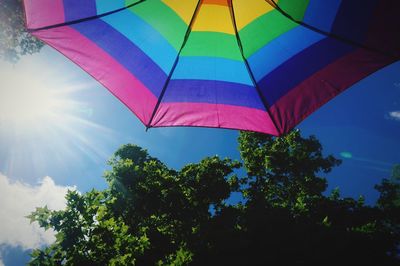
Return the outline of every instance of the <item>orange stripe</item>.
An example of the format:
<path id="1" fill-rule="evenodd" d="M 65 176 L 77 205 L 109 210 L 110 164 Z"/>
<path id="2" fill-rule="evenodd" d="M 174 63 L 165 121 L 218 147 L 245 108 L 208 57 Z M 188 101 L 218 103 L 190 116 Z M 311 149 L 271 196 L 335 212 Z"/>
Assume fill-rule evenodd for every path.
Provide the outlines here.
<path id="1" fill-rule="evenodd" d="M 231 0 L 202 0 L 202 4 L 212 4 L 216 5 L 229 6 L 231 4 Z"/>

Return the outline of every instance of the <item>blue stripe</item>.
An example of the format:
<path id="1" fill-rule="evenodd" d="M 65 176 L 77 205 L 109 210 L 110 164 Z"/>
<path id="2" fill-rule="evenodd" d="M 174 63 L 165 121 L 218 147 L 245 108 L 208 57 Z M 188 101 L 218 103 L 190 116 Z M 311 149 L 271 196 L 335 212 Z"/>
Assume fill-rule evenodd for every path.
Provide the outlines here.
<path id="1" fill-rule="evenodd" d="M 139 17 L 128 10 L 118 12 L 118 14 L 116 14 L 104 17 L 101 19 L 113 27 L 136 45 L 158 65 L 163 69 L 164 73 L 168 74 L 169 73 L 176 58 L 177 52 L 160 33 L 153 28 Z"/>
<path id="2" fill-rule="evenodd" d="M 244 84 L 248 85 L 253 86 L 253 84 L 246 67 L 244 62 L 226 59 L 225 58 L 207 57 L 181 57 L 172 77 L 174 79 L 185 79 L 212 80 L 225 81 Z"/>
<path id="3" fill-rule="evenodd" d="M 125 7 L 125 0 L 96 0 L 97 12 L 98 14 L 107 13 L 107 12 L 119 9 L 123 7 Z"/>
<path id="4" fill-rule="evenodd" d="M 74 24 L 71 27 L 78 31 L 92 41 L 116 60 L 141 81 L 157 98 L 160 93 L 167 77 L 163 71 L 145 54 L 127 38 L 103 21 L 98 19 L 87 21 L 88 22 Z"/>
<path id="5" fill-rule="evenodd" d="M 97 15 L 96 8 L 96 1 L 94 0 L 83 0 L 79 1 L 75 0 L 63 0 L 64 9 L 65 21 L 71 21 L 85 18 Z"/>
<path id="6" fill-rule="evenodd" d="M 289 59 L 308 47 L 324 38 L 324 36 L 315 32 L 300 26 L 299 26 L 276 38 L 248 58 L 249 65 L 257 81 L 261 80 L 264 76 L 272 71 Z"/>
<path id="7" fill-rule="evenodd" d="M 308 24 L 326 32 L 330 32 L 333 23 L 342 1 L 343 0 L 311 0 L 307 8 L 303 21 Z M 349 20 L 350 23 L 353 20 Z"/>
<path id="8" fill-rule="evenodd" d="M 302 82 L 331 63 L 347 54 L 356 48 L 331 38 L 326 38 L 306 49 L 289 60 L 267 75 L 258 83 L 263 95 L 269 104 L 272 105 L 283 96 Z M 337 73 L 337 78 L 340 78 L 340 73 Z"/>
<path id="9" fill-rule="evenodd" d="M 185 102 L 200 103 L 223 104 L 247 107 L 263 110 L 265 109 L 255 88 L 254 87 L 236 83 L 208 80 L 171 80 L 163 98 L 163 102 Z"/>

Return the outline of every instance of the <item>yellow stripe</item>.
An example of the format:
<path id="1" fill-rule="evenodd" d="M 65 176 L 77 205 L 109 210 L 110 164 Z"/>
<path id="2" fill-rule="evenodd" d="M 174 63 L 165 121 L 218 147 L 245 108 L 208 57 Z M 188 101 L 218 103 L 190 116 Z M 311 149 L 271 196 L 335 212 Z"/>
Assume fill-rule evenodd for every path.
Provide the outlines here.
<path id="1" fill-rule="evenodd" d="M 233 5 L 235 12 L 235 17 L 238 30 L 239 31 L 250 23 L 257 18 L 273 10 L 274 8 L 264 0 L 233 0 Z"/>
<path id="2" fill-rule="evenodd" d="M 181 17 L 184 22 L 185 22 L 188 26 L 193 15 L 195 9 L 198 2 L 198 0 L 183 0 L 185 1 L 179 0 L 162 0 L 165 4 L 173 10 L 180 17 Z"/>
<path id="3" fill-rule="evenodd" d="M 197 31 L 218 32 L 225 33 L 234 35 L 235 33 L 232 21 L 230 12 L 229 7 L 219 5 L 203 4 L 200 9 L 193 26 L 192 31 Z"/>

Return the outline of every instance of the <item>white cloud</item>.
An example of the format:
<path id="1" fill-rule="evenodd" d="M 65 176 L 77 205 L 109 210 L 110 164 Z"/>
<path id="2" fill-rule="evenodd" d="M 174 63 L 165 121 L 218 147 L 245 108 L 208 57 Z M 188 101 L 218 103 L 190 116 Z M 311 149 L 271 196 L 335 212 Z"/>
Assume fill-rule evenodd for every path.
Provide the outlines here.
<path id="1" fill-rule="evenodd" d="M 5 266 L 1 258 L 0 256 L 0 266 Z"/>
<path id="2" fill-rule="evenodd" d="M 400 111 L 391 111 L 393 112 L 389 112 L 389 116 L 393 119 L 399 121 L 400 121 Z"/>
<path id="3" fill-rule="evenodd" d="M 14 246 L 19 246 L 25 249 L 37 248 L 44 244 L 50 244 L 55 240 L 53 230 L 44 231 L 37 223 L 32 223 L 25 217 L 38 207 L 42 207 L 46 205 L 53 210 L 63 209 L 66 203 L 64 197 L 68 189 L 76 189 L 73 187 L 65 187 L 56 185 L 51 177 L 45 177 L 40 181 L 38 185 L 34 186 L 20 182 L 12 182 L 5 176 L 0 173 L 0 245 L 4 244 Z M 0 257 L 0 266 L 2 262 Z"/>

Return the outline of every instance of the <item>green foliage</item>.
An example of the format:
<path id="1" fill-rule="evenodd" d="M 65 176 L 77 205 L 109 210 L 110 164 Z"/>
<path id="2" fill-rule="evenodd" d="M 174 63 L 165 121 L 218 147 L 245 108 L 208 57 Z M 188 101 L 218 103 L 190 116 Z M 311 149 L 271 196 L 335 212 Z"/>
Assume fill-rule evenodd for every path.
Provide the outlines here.
<path id="1" fill-rule="evenodd" d="M 16 62 L 22 55 L 37 53 L 43 47 L 43 43 L 34 37 L 26 31 L 25 22 L 25 15 L 23 11 L 22 0 L 1 0 L 0 3 L 0 59 Z"/>
<path id="2" fill-rule="evenodd" d="M 322 192 L 327 188 L 327 181 L 318 175 L 322 172 L 327 174 L 332 168 L 340 163 L 340 161 L 331 156 L 323 157 L 322 152 L 322 146 L 314 136 L 307 138 L 302 138 L 299 131 L 295 130 L 282 138 L 277 138 L 267 135 L 245 132 L 239 135 L 239 148 L 247 171 L 250 177 L 248 190 L 244 192 L 250 200 L 259 201 L 261 198 L 276 207 L 287 207 L 301 211 L 306 208 L 312 201 L 322 197 Z"/>
<path id="3" fill-rule="evenodd" d="M 376 189 L 381 193 L 378 202 L 378 206 L 384 209 L 392 210 L 400 208 L 400 165 L 398 164 L 393 167 L 393 170 L 390 179 L 386 179 L 386 178 L 382 180 L 381 184 L 375 186 Z"/>
<path id="4" fill-rule="evenodd" d="M 400 164 L 396 164 L 393 168 L 392 173 L 392 180 L 396 182 L 400 182 Z"/>
<path id="5" fill-rule="evenodd" d="M 103 191 L 94 190 L 83 194 L 73 191 L 68 191 L 66 210 L 52 211 L 45 207 L 36 209 L 28 218 L 46 229 L 51 228 L 56 231 L 56 242 L 48 247 L 33 251 L 30 265 L 283 265 L 398 265 L 398 248 L 400 236 L 398 208 L 399 190 L 398 178 L 385 179 L 377 188 L 382 193 L 377 206 L 365 206 L 363 196 L 357 200 L 341 197 L 338 188 L 333 190 L 330 196 L 325 196 L 327 181 L 322 175 L 341 163 L 332 156 L 323 156 L 321 145 L 314 136 L 303 138 L 298 131 L 294 131 L 286 136 L 279 138 L 254 133 L 242 132 L 239 138 L 239 147 L 247 176 L 239 177 L 235 173 L 242 163 L 216 157 L 208 157 L 197 163 L 188 164 L 179 170 L 171 169 L 136 145 L 123 145 L 109 161 L 111 169 L 104 174 L 110 188 Z M 234 192 L 242 194 L 242 202 L 231 206 L 225 202 Z"/>

